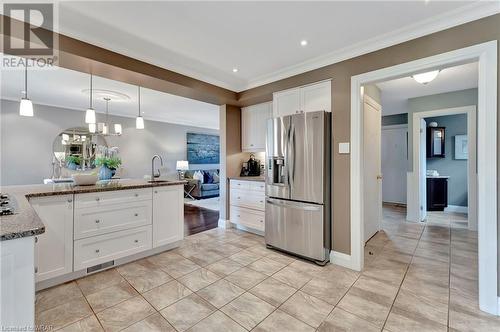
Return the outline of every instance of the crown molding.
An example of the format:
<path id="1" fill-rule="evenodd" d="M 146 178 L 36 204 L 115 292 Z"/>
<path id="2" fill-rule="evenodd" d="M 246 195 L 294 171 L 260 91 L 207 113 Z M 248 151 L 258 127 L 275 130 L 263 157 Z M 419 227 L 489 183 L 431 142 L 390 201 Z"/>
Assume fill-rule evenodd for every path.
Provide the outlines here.
<path id="1" fill-rule="evenodd" d="M 489 16 L 500 13 L 500 1 L 477 1 L 444 14 L 433 17 L 410 25 L 405 27 L 347 47 L 303 62 L 248 81 L 248 85 L 243 89 L 238 89 L 235 91 L 239 92 L 267 84 L 296 75 L 359 56 L 427 35 L 463 24 Z"/>

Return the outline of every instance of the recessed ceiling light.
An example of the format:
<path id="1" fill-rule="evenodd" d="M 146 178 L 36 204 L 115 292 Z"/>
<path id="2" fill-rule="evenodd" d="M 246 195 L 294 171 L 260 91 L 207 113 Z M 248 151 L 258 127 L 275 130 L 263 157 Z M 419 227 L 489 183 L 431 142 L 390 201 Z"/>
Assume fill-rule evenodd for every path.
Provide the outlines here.
<path id="1" fill-rule="evenodd" d="M 233 73 L 234 73 L 238 72 L 238 68 L 234 68 L 232 69 Z"/>
<path id="2" fill-rule="evenodd" d="M 308 45 L 308 41 L 306 40 L 301 40 L 300 43 L 301 46 L 307 46 Z"/>

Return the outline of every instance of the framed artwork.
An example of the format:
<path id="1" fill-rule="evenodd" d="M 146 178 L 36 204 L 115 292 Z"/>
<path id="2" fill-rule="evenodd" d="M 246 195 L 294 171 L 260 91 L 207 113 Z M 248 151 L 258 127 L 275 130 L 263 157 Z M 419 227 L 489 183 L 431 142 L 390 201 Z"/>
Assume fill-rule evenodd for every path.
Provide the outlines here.
<path id="1" fill-rule="evenodd" d="M 467 160 L 468 158 L 468 139 L 467 135 L 455 135 L 455 159 L 460 160 Z"/>
<path id="2" fill-rule="evenodd" d="M 219 164 L 220 159 L 219 158 L 220 150 L 219 135 L 213 135 L 194 133 L 187 133 L 187 159 L 190 164 Z"/>

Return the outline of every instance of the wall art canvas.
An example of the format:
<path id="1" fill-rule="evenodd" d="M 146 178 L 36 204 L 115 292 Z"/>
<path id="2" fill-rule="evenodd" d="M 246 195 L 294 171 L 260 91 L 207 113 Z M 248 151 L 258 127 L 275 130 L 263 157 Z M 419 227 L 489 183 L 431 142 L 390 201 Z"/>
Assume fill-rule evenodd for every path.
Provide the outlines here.
<path id="1" fill-rule="evenodd" d="M 464 159 L 468 159 L 468 139 L 467 135 L 456 135 L 455 138 L 455 159 L 463 160 Z"/>
<path id="2" fill-rule="evenodd" d="M 220 150 L 219 136 L 217 135 L 202 134 L 196 133 L 187 133 L 187 158 L 190 164 L 219 164 L 220 160 L 219 158 Z"/>

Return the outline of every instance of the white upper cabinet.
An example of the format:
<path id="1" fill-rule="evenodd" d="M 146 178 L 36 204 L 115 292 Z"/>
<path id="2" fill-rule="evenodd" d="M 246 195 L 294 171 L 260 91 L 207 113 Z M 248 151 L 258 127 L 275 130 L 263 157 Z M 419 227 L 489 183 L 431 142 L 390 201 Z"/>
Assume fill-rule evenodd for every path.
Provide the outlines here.
<path id="1" fill-rule="evenodd" d="M 305 112 L 324 111 L 331 112 L 331 80 L 318 83 L 274 93 L 273 96 L 273 116 L 278 117 L 292 114 Z"/>
<path id="2" fill-rule="evenodd" d="M 267 121 L 272 115 L 272 102 L 267 102 L 242 108 L 241 129 L 242 130 L 241 137 L 242 151 L 249 152 L 261 152 L 265 151 L 266 131 Z"/>
<path id="3" fill-rule="evenodd" d="M 37 214 L 45 225 L 45 233 L 36 236 L 35 241 L 35 260 L 36 282 L 56 277 L 73 271 L 73 195 L 49 196 L 48 197 L 32 198 L 30 202 Z"/>

